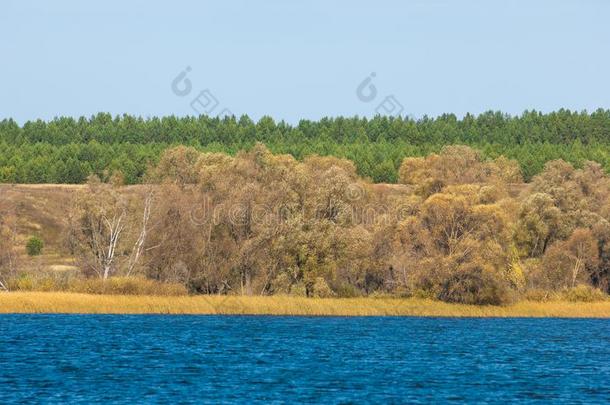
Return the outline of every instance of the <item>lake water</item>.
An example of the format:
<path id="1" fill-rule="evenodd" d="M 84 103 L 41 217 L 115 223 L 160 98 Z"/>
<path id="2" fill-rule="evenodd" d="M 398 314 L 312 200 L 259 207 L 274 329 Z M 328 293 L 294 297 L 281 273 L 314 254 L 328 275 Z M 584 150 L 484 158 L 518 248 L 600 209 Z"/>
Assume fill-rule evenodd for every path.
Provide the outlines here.
<path id="1" fill-rule="evenodd" d="M 113 402 L 117 403 L 200 402 L 208 403 L 259 402 L 389 403 L 462 401 L 475 402 L 577 402 L 598 403 L 610 401 L 610 320 L 388 318 L 197 316 L 54 315 L 0 315 L 0 403 L 24 402 L 61 403 Z"/>

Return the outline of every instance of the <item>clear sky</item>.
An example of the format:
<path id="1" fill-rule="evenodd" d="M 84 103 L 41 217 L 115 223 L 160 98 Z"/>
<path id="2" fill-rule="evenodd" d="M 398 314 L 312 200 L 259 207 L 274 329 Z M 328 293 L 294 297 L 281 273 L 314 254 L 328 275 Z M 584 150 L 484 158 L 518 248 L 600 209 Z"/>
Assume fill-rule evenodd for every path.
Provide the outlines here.
<path id="1" fill-rule="evenodd" d="M 516 115 L 527 109 L 541 110 L 610 108 L 610 1 L 597 0 L 565 1 L 452 1 L 448 0 L 392 1 L 273 0 L 149 1 L 7 0 L 0 4 L 0 119 L 12 117 L 21 122 L 29 119 L 87 115 L 102 111 L 115 114 L 156 115 L 191 115 L 209 109 L 214 116 L 226 108 L 236 115 L 246 113 L 256 119 L 265 115 L 295 123 L 301 118 L 317 119 L 324 116 L 373 116 L 386 97 L 393 96 L 402 107 L 402 114 L 415 116 L 500 110 Z M 172 89 L 172 81 L 187 67 L 189 85 L 180 79 Z M 357 92 L 358 86 L 373 72 L 375 76 Z"/>

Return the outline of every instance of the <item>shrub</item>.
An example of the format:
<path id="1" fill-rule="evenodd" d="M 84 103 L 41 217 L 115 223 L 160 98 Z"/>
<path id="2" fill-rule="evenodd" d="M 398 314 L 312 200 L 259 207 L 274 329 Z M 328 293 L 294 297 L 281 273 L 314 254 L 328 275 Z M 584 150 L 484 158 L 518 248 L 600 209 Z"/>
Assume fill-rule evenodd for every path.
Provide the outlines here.
<path id="1" fill-rule="evenodd" d="M 105 281 L 100 279 L 77 279 L 72 281 L 68 287 L 69 291 L 74 292 L 94 294 L 129 295 L 151 295 L 166 296 L 185 295 L 189 293 L 183 284 L 161 282 L 139 277 L 112 277 Z"/>
<path id="2" fill-rule="evenodd" d="M 8 280 L 8 286 L 9 290 L 25 291 L 66 291 L 79 293 L 100 294 L 125 295 L 149 295 L 166 296 L 185 295 L 189 293 L 183 284 L 161 282 L 154 280 L 136 277 L 117 277 L 111 278 L 105 281 L 99 279 L 75 277 L 74 274 L 70 274 L 61 272 L 63 273 L 52 273 L 36 275 L 24 274 Z"/>
<path id="3" fill-rule="evenodd" d="M 33 236 L 28 239 L 28 240 L 26 244 L 26 250 L 28 255 L 31 256 L 37 256 L 41 254 L 44 246 L 44 244 L 43 240 L 38 237 L 34 236 Z"/>
<path id="4" fill-rule="evenodd" d="M 352 298 L 359 297 L 363 295 L 361 291 L 356 287 L 352 285 L 346 283 L 342 283 L 337 287 L 335 289 L 337 296 L 344 298 Z"/>
<path id="5" fill-rule="evenodd" d="M 7 285 L 8 283 L 9 290 L 28 291 L 66 291 L 70 278 L 74 277 L 74 274 L 70 272 L 50 272 L 48 273 L 26 274 L 21 274 L 8 280 Z"/>
<path id="6" fill-rule="evenodd" d="M 323 277 L 316 277 L 313 286 L 313 297 L 320 298 L 327 298 L 331 297 L 335 295 L 331 288 L 329 286 L 326 281 Z"/>
<path id="7" fill-rule="evenodd" d="M 293 284 L 290 288 L 290 295 L 293 296 L 298 296 L 303 297 L 307 296 L 307 292 L 306 287 L 304 283 L 295 283 L 297 284 Z"/>
<path id="8" fill-rule="evenodd" d="M 418 288 L 413 291 L 413 292 L 411 296 L 414 298 L 419 299 L 436 299 L 437 297 L 435 293 L 432 289 Z"/>
<path id="9" fill-rule="evenodd" d="M 530 301 L 543 302 L 549 301 L 550 298 L 552 298 L 552 293 L 547 290 L 542 289 L 538 288 L 534 288 L 532 289 L 526 290 L 523 296 L 523 298 Z"/>
<path id="10" fill-rule="evenodd" d="M 8 290 L 12 290 L 31 291 L 35 289 L 35 283 L 31 276 L 26 274 L 23 274 L 19 276 L 8 280 Z"/>
<path id="11" fill-rule="evenodd" d="M 562 292 L 562 298 L 573 302 L 590 302 L 606 300 L 609 297 L 601 291 L 590 286 L 581 284 L 573 288 L 568 289 Z"/>
<path id="12" fill-rule="evenodd" d="M 273 284 L 273 290 L 274 294 L 288 294 L 290 291 L 291 287 L 291 283 L 289 278 L 287 274 L 285 273 L 280 273 L 274 280 L 272 286 Z"/>
<path id="13" fill-rule="evenodd" d="M 443 301 L 466 304 L 487 305 L 500 305 L 510 303 L 513 299 L 511 292 L 506 282 L 501 279 L 493 270 L 483 267 L 475 265 L 471 265 L 452 273 L 442 284 L 438 298 Z"/>

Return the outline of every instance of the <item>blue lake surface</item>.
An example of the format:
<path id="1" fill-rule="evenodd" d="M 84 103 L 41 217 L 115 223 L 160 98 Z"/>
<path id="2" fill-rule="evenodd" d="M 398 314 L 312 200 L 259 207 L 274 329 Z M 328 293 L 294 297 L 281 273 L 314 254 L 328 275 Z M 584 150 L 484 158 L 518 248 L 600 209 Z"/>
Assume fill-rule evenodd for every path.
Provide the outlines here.
<path id="1" fill-rule="evenodd" d="M 31 403 L 160 403 L 245 403 L 260 402 L 385 403 L 465 401 L 470 402 L 527 402 L 606 403 L 610 401 L 610 320 L 522 319 L 374 318 L 306 317 L 72 315 L 0 315 L 0 403 L 26 402 Z"/>

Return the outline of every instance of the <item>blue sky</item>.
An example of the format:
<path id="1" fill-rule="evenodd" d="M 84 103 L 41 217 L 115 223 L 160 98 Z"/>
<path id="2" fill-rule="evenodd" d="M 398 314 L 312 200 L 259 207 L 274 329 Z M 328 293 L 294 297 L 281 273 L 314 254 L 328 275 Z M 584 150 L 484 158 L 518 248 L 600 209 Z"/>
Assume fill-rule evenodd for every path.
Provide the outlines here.
<path id="1" fill-rule="evenodd" d="M 127 113 L 144 116 L 189 115 L 209 108 L 214 116 L 226 108 L 236 115 L 245 113 L 256 119 L 266 115 L 296 123 L 300 118 L 317 119 L 324 116 L 371 116 L 388 95 L 401 104 L 403 113 L 417 117 L 452 112 L 460 115 L 498 109 L 516 115 L 527 109 L 541 110 L 610 108 L 610 3 L 602 0 L 564 1 L 464 1 L 435 0 L 407 1 L 292 1 L 288 0 L 246 1 L 45 1 L 11 0 L 3 2 L 0 13 L 0 119 L 10 117 L 22 121 L 39 118 L 88 115 L 101 111 L 117 114 Z M 179 97 L 172 89 L 172 80 L 189 66 L 190 93 Z M 357 96 L 356 88 L 372 73 L 376 96 L 367 103 Z M 178 88 L 185 90 L 186 83 L 180 80 Z"/>

